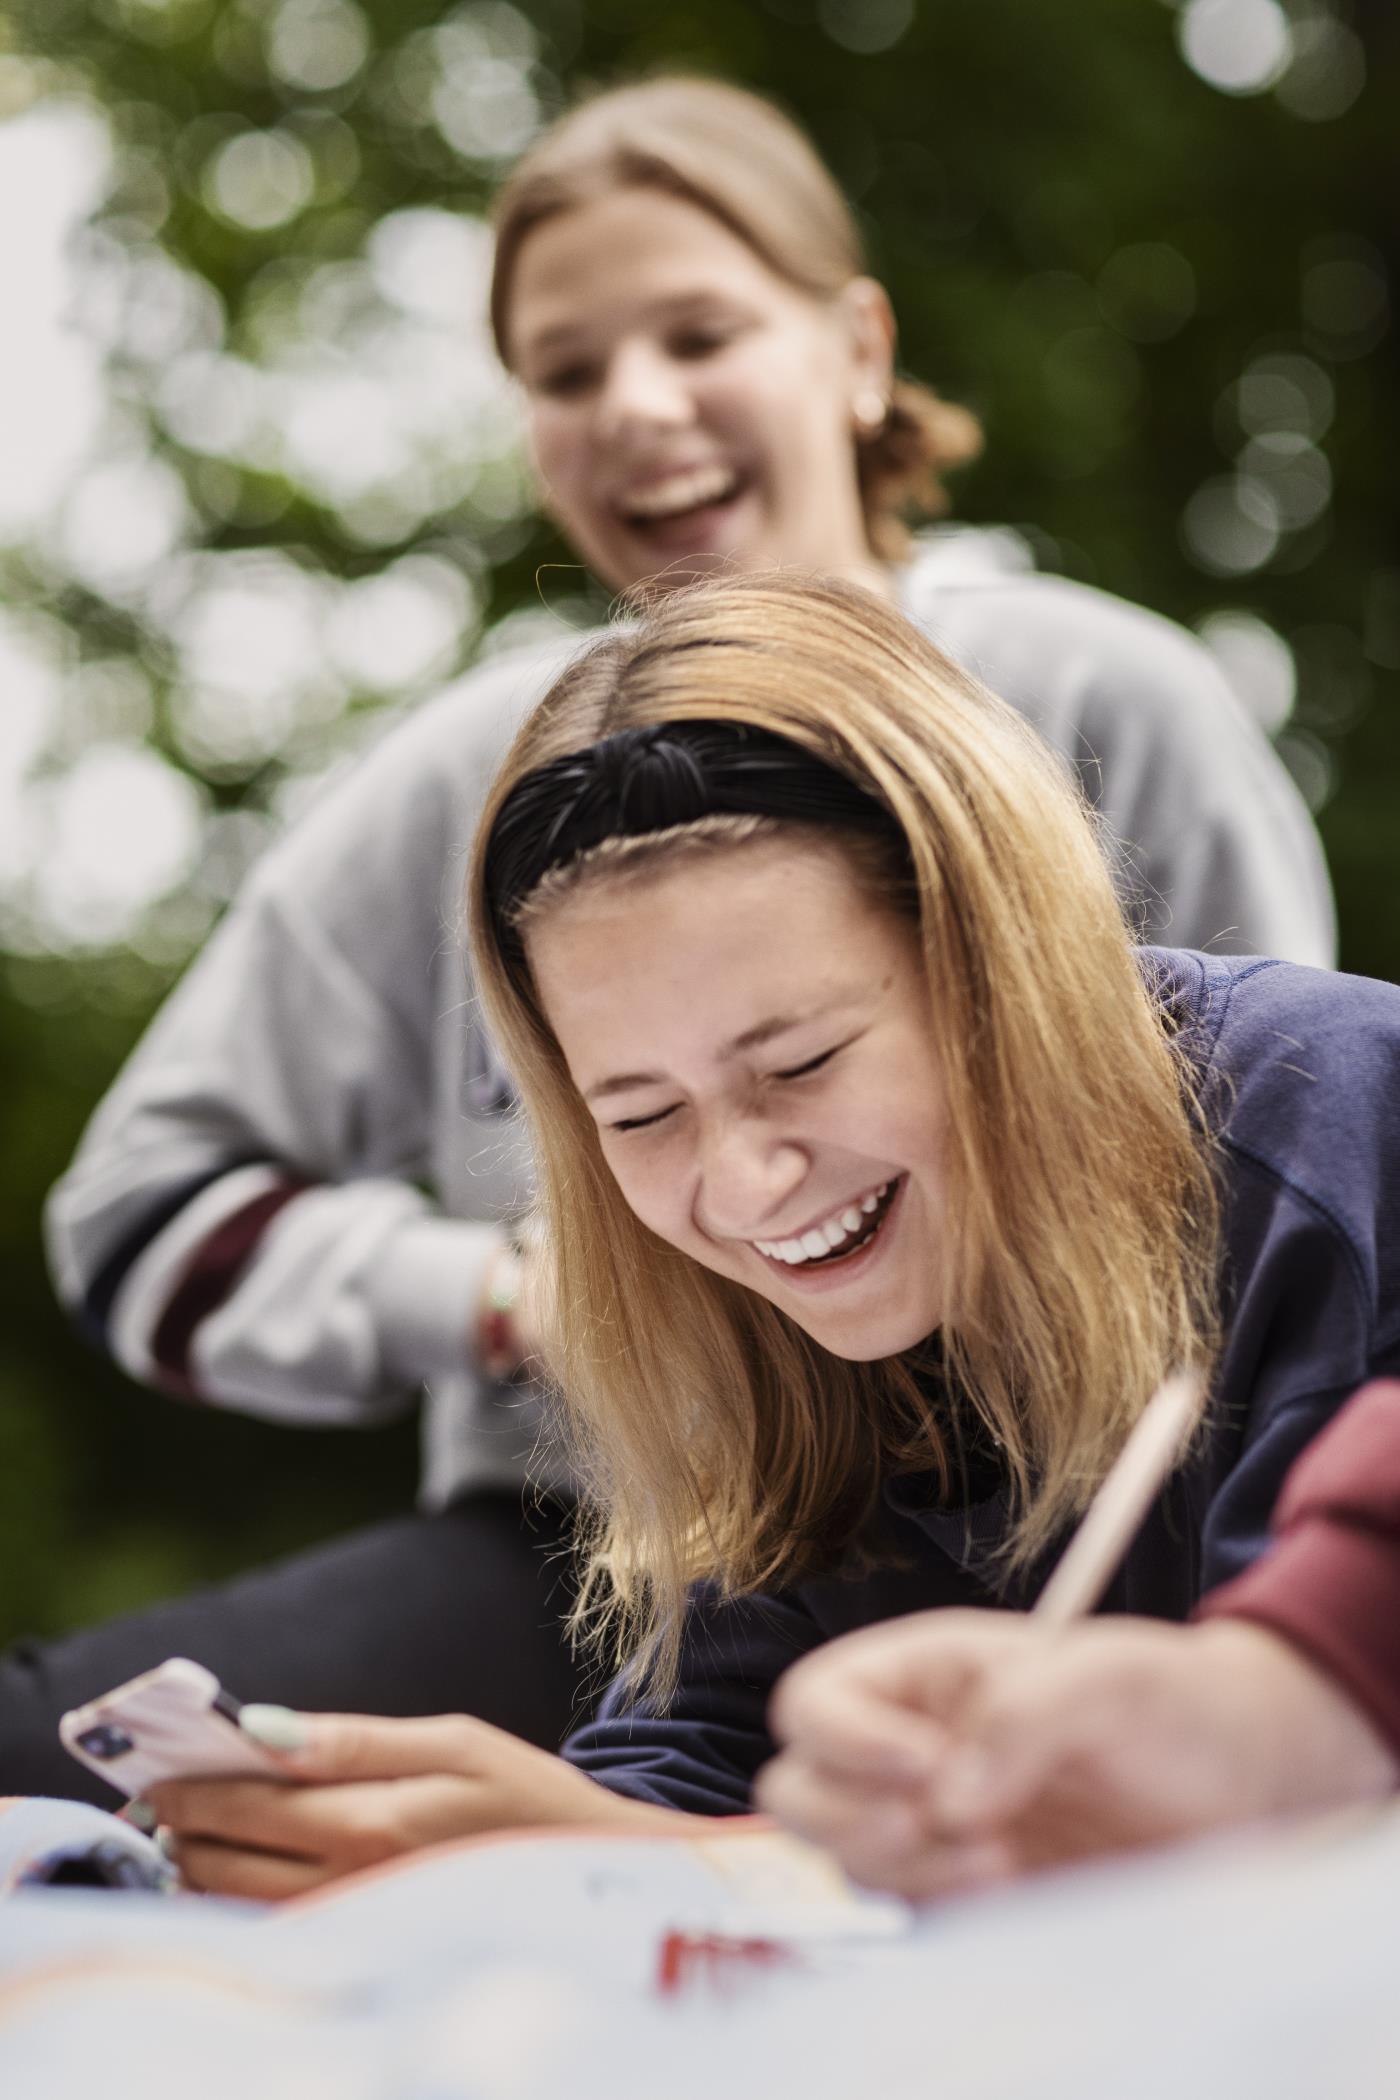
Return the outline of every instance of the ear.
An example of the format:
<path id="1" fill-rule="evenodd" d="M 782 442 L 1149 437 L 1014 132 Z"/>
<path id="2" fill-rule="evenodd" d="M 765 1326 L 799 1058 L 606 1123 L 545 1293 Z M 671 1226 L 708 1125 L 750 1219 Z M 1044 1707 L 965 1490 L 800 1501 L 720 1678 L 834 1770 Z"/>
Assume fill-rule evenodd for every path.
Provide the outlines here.
<path id="1" fill-rule="evenodd" d="M 838 296 L 850 333 L 853 393 L 873 390 L 887 398 L 893 378 L 897 330 L 891 303 L 883 286 L 870 277 L 854 277 Z"/>

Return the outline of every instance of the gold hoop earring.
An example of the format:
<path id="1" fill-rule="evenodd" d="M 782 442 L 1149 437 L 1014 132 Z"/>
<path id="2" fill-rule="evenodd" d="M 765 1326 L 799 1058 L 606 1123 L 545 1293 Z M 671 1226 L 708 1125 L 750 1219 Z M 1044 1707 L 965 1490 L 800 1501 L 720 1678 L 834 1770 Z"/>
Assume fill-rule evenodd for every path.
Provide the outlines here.
<path id="1" fill-rule="evenodd" d="M 890 403 L 882 392 L 872 387 L 862 390 L 853 404 L 852 414 L 857 434 L 863 438 L 873 437 L 883 429 L 889 415 Z"/>

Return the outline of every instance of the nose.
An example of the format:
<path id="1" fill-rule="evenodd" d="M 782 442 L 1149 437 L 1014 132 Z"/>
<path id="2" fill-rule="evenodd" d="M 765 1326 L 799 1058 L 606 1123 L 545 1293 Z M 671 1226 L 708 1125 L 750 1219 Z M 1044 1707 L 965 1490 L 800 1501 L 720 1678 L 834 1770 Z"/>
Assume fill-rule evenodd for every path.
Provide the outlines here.
<path id="1" fill-rule="evenodd" d="M 773 1223 L 785 1215 L 811 1169 L 807 1150 L 794 1139 L 774 1132 L 760 1117 L 740 1115 L 707 1132 L 702 1136 L 694 1209 L 695 1220 L 709 1236 L 722 1239 L 748 1239 L 767 1236 Z"/>
<path id="2" fill-rule="evenodd" d="M 597 404 L 598 431 L 603 439 L 615 439 L 636 428 L 650 429 L 682 427 L 693 419 L 693 405 L 680 368 L 654 342 L 633 340 L 618 345 L 610 360 Z"/>

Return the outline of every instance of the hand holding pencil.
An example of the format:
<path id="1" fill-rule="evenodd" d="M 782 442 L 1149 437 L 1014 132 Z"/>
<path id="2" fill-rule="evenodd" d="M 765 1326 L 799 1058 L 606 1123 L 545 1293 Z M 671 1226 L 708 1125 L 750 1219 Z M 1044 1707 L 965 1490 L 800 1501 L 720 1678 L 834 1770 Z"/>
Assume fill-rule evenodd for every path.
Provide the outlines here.
<path id="1" fill-rule="evenodd" d="M 1186 1441 L 1201 1399 L 1194 1381 L 1175 1378 L 1154 1396 L 1031 1613 L 949 1610 L 924 1613 L 863 1630 L 816 1651 L 781 1680 L 771 1718 L 782 1751 L 759 1778 L 758 1804 L 801 1835 L 830 1847 L 853 1880 L 918 1901 L 1052 1865 L 1193 1836 L 1220 1826 L 1322 1806 L 1343 1773 L 1358 1799 L 1383 1791 L 1394 1779 L 1367 1725 L 1320 1672 L 1276 1635 L 1237 1619 L 1187 1626 L 1123 1617 L 1087 1620 Z"/>

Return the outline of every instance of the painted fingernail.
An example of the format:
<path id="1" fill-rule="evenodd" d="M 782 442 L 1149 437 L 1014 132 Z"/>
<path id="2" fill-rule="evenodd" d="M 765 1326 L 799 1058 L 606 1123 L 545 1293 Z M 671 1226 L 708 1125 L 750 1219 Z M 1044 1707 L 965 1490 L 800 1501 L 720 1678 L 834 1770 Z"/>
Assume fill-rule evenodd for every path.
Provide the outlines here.
<path id="1" fill-rule="evenodd" d="M 242 1706 L 239 1712 L 238 1724 L 243 1733 L 264 1747 L 279 1751 L 290 1752 L 304 1748 L 308 1739 L 307 1729 L 301 1716 L 285 1706 L 262 1703 L 250 1703 Z"/>
<path id="2" fill-rule="evenodd" d="M 155 1812 L 149 1803 L 138 1797 L 132 1797 L 119 1813 L 118 1819 L 126 1822 L 144 1834 L 150 1836 L 156 1829 L 158 1820 Z"/>

